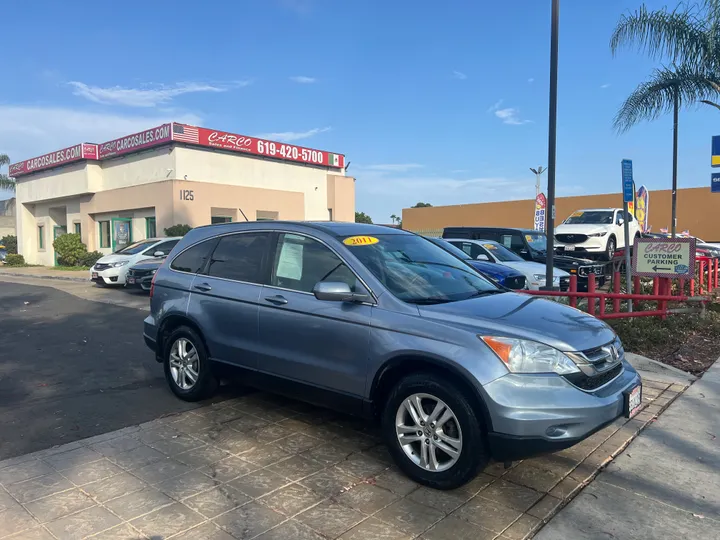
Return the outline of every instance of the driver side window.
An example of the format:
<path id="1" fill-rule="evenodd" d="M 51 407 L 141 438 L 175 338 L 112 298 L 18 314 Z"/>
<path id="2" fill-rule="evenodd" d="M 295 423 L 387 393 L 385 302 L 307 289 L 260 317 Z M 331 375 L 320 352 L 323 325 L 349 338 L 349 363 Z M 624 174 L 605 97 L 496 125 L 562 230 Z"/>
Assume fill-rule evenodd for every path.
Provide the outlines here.
<path id="1" fill-rule="evenodd" d="M 323 244 L 309 237 L 287 233 L 283 233 L 279 237 L 276 249 L 274 265 L 270 285 L 301 292 L 311 293 L 317 283 L 322 281 L 347 283 L 353 292 L 358 291 L 361 287 L 354 274 L 337 255 Z"/>
<path id="2" fill-rule="evenodd" d="M 622 221 L 622 212 L 616 212 L 615 224 L 617 225 L 621 225 Z"/>

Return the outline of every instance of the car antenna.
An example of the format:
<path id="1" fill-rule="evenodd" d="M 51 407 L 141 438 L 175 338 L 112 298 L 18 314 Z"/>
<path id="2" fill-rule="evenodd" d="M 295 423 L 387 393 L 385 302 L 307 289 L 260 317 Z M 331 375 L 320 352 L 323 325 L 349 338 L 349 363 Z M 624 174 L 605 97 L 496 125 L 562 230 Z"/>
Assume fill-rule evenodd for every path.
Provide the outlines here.
<path id="1" fill-rule="evenodd" d="M 239 209 L 240 211 L 244 218 L 245 218 L 246 222 L 250 222 L 249 221 L 247 217 L 244 213 L 242 209 L 240 207 Z"/>

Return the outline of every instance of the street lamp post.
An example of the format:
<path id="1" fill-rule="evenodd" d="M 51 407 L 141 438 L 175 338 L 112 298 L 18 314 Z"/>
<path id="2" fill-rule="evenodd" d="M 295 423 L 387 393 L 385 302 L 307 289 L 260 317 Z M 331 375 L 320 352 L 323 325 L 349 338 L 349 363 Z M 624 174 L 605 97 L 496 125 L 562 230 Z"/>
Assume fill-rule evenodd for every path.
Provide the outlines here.
<path id="1" fill-rule="evenodd" d="M 541 166 L 540 166 L 536 169 L 531 167 L 530 170 L 535 174 L 536 178 L 536 198 L 540 195 L 541 191 L 541 175 L 548 169 L 546 169 Z"/>
<path id="2" fill-rule="evenodd" d="M 547 202 L 548 214 L 546 221 L 547 250 L 546 255 L 546 288 L 553 289 L 554 237 L 555 203 L 556 156 L 557 122 L 557 98 L 558 64 L 559 0 L 552 0 L 551 31 L 550 83 L 549 113 L 548 150 L 548 193 Z"/>

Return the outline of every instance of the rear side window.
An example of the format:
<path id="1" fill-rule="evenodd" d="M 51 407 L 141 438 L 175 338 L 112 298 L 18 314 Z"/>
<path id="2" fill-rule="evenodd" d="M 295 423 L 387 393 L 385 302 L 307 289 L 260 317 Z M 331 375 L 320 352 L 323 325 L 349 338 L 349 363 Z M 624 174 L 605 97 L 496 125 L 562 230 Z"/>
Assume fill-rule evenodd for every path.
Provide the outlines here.
<path id="1" fill-rule="evenodd" d="M 184 251 L 179 256 L 175 257 L 170 266 L 171 269 L 182 272 L 195 273 L 200 272 L 204 266 L 216 241 L 215 238 L 195 245 Z"/>
<path id="2" fill-rule="evenodd" d="M 262 272 L 263 262 L 267 254 L 270 241 L 270 233 L 242 233 L 221 237 L 212 255 L 208 271 L 209 276 L 238 281 L 253 283 L 262 283 Z"/>

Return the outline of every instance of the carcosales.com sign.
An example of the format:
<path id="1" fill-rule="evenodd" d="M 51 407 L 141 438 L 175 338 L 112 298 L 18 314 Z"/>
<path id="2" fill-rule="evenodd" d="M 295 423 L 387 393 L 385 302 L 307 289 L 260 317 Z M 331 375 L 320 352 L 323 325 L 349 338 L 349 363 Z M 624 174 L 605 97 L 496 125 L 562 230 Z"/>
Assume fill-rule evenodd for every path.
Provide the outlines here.
<path id="1" fill-rule="evenodd" d="M 171 141 L 171 124 L 164 124 L 164 125 L 110 141 L 103 143 L 99 145 L 99 159 L 117 156 L 160 145 Z"/>
<path id="2" fill-rule="evenodd" d="M 696 247 L 694 238 L 669 238 L 665 239 L 647 238 L 637 238 L 633 251 L 633 274 L 643 277 L 686 278 L 694 277 L 695 272 L 695 261 Z"/>
<path id="3" fill-rule="evenodd" d="M 56 167 L 84 159 L 97 159 L 97 145 L 93 144 L 84 143 L 66 148 L 47 154 L 9 165 L 9 177 L 16 177 L 35 172 Z"/>

